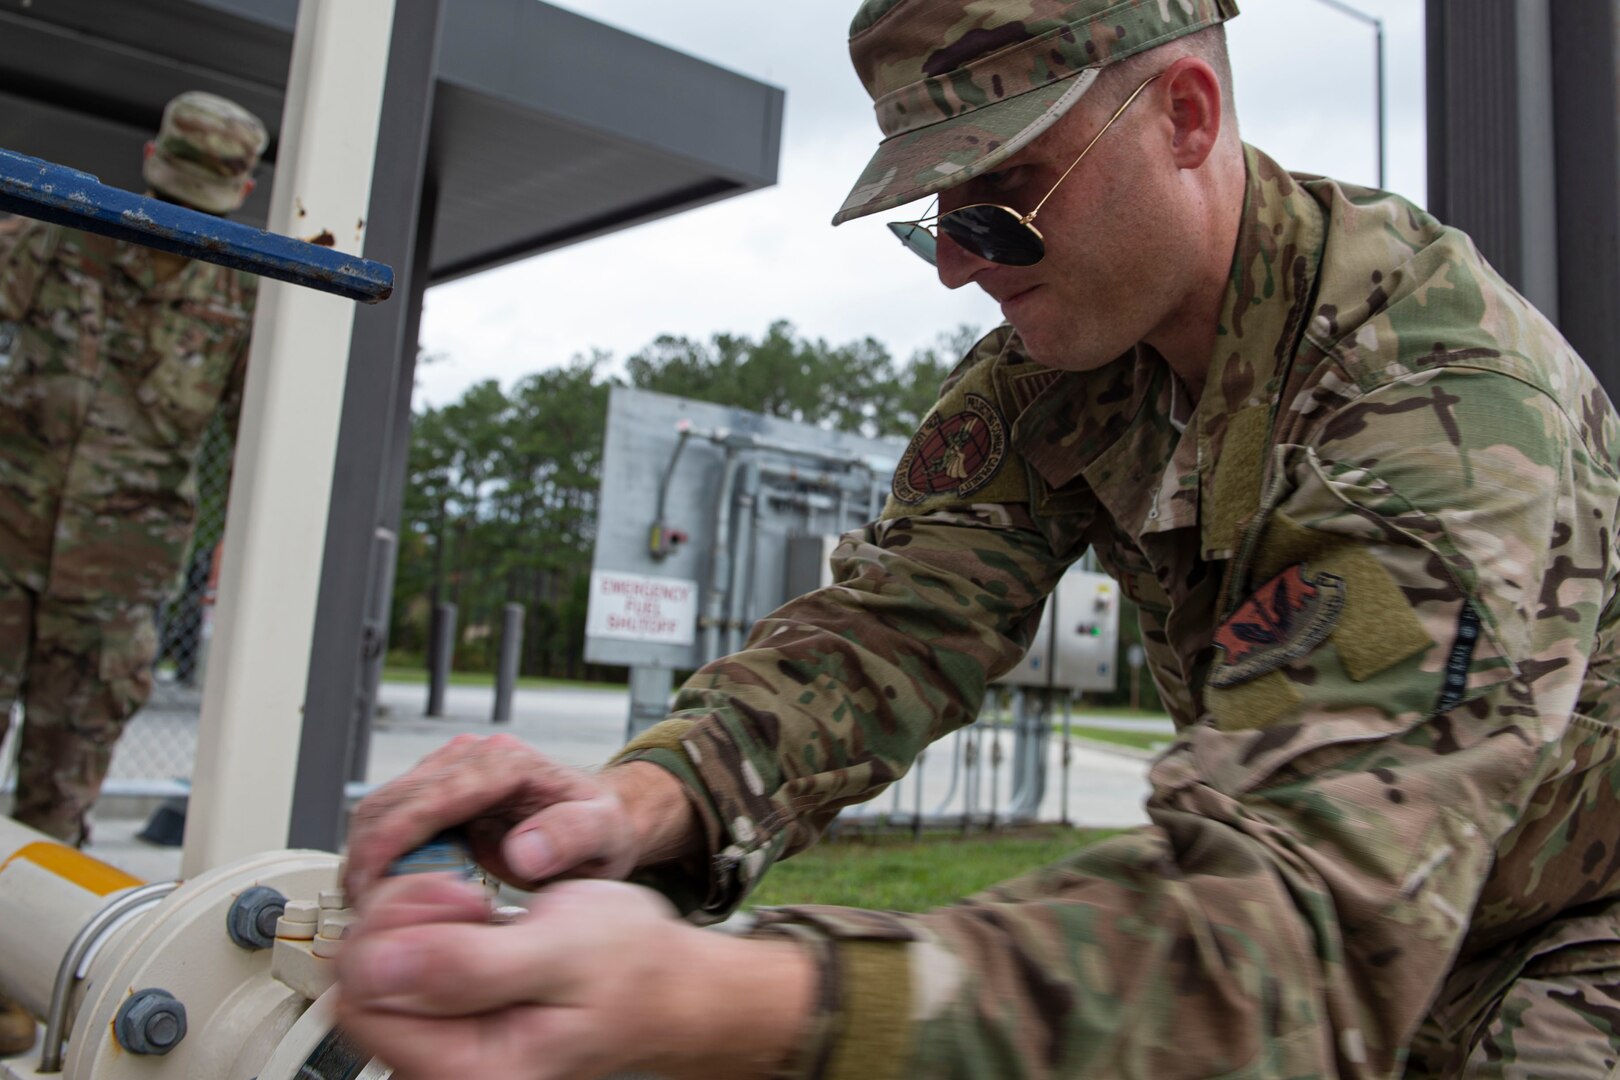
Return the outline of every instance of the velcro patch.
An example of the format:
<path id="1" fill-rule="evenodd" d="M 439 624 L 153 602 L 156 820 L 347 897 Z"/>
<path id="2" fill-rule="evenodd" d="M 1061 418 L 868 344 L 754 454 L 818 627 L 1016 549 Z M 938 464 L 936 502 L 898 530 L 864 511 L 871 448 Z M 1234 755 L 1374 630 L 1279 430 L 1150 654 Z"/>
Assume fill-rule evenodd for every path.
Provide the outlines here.
<path id="1" fill-rule="evenodd" d="M 1218 627 L 1213 640 L 1223 653 L 1206 681 L 1211 687 L 1229 687 L 1277 670 L 1312 651 L 1329 636 L 1343 609 L 1345 597 L 1344 579 L 1330 572 L 1307 576 L 1303 562 L 1283 570 L 1253 593 Z"/>
<path id="2" fill-rule="evenodd" d="M 896 502 L 913 507 L 929 498 L 946 494 L 965 496 L 986 487 L 1001 469 L 1007 457 L 1006 425 L 993 401 L 971 391 L 963 396 L 963 409 L 947 414 L 931 413 L 911 440 L 896 469 L 892 490 Z"/>

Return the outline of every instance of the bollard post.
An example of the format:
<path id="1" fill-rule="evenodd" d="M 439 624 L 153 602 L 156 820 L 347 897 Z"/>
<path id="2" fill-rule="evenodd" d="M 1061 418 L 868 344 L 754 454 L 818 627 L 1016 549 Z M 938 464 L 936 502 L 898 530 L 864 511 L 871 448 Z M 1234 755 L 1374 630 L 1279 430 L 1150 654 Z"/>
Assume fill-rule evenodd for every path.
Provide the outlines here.
<path id="1" fill-rule="evenodd" d="M 1081 697 L 1081 692 L 1074 691 L 1065 696 L 1063 708 L 1063 736 L 1061 766 L 1061 823 L 1066 826 L 1071 825 L 1069 801 L 1069 785 L 1070 781 L 1073 745 L 1071 739 L 1073 702 Z"/>
<path id="2" fill-rule="evenodd" d="M 452 663 L 456 633 L 457 606 L 450 603 L 435 604 L 431 617 L 428 649 L 429 685 L 425 716 L 438 718 L 444 715 L 446 688 Z"/>
<path id="3" fill-rule="evenodd" d="M 509 602 L 504 605 L 502 632 L 497 674 L 492 722 L 496 724 L 508 724 L 511 720 L 513 692 L 519 671 L 523 636 L 523 622 L 525 610 L 523 605 Z"/>
<path id="4" fill-rule="evenodd" d="M 656 724 L 667 718 L 673 685 L 673 672 L 670 668 L 647 666 L 631 666 L 629 673 L 630 709 L 627 720 L 626 741 L 632 740 Z"/>

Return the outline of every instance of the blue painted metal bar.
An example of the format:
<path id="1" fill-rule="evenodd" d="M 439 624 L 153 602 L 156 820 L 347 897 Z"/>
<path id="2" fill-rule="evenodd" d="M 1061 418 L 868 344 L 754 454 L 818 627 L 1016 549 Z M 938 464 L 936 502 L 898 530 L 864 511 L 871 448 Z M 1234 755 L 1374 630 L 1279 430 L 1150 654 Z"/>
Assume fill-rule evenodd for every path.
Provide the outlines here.
<path id="1" fill-rule="evenodd" d="M 387 299 L 393 290 L 393 272 L 390 266 L 348 255 L 321 245 L 280 235 L 104 184 L 92 175 L 0 148 L 0 211 L 36 218 L 339 295 L 372 304 Z"/>

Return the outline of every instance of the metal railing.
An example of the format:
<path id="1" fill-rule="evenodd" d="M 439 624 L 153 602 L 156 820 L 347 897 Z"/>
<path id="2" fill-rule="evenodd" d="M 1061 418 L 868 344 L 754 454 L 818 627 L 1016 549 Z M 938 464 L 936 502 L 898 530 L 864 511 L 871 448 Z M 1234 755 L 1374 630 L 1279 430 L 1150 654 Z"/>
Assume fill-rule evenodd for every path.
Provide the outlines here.
<path id="1" fill-rule="evenodd" d="M 995 687 L 977 718 L 924 750 L 908 773 L 877 798 L 842 811 L 836 828 L 921 831 L 947 829 L 965 833 L 1044 822 L 1075 823 L 1070 789 L 1077 781 L 1073 739 L 1074 698 L 1066 692 Z"/>

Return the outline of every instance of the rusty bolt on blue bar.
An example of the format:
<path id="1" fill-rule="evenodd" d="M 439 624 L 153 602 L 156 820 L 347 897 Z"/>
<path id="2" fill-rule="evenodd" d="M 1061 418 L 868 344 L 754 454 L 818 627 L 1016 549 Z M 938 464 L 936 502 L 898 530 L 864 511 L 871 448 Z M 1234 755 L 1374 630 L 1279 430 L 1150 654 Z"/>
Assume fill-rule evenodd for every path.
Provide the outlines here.
<path id="1" fill-rule="evenodd" d="M 347 255 L 327 247 L 270 232 L 107 185 L 93 175 L 0 148 L 0 211 L 26 216 L 237 269 L 367 303 L 386 300 L 393 291 L 393 271 L 388 265 Z"/>

